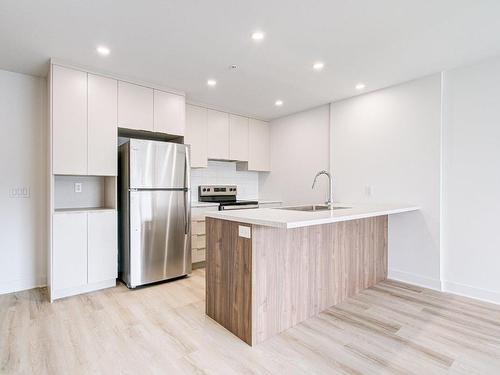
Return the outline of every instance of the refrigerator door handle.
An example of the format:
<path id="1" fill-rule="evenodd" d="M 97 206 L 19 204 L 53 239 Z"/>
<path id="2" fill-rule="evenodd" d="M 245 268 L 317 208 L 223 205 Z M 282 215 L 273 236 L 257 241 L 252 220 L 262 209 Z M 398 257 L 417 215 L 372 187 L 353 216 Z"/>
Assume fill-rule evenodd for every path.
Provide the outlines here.
<path id="1" fill-rule="evenodd" d="M 184 188 L 190 189 L 191 188 L 190 177 L 191 168 L 190 167 L 190 146 L 186 145 L 185 159 L 184 178 Z"/>
<path id="2" fill-rule="evenodd" d="M 190 232 L 190 225 L 191 217 L 190 210 L 190 203 L 191 199 L 190 196 L 191 194 L 190 189 L 186 189 L 184 193 L 184 197 L 185 197 L 184 201 L 185 215 L 185 233 L 187 236 Z"/>
<path id="3" fill-rule="evenodd" d="M 190 207 L 191 203 L 191 197 L 190 174 L 190 146 L 186 146 L 185 159 L 184 179 L 185 183 L 184 182 L 185 192 L 185 200 L 184 204 L 185 208 L 185 234 L 189 234 L 190 232 L 191 211 Z"/>

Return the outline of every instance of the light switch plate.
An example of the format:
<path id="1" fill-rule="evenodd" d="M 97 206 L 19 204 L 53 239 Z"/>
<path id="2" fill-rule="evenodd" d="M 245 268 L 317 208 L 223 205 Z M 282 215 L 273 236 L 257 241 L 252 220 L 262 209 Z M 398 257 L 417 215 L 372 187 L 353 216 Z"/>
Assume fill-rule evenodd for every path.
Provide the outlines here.
<path id="1" fill-rule="evenodd" d="M 251 238 L 251 228 L 247 226 L 243 226 L 239 225 L 239 236 L 245 238 Z"/>
<path id="2" fill-rule="evenodd" d="M 17 187 L 9 189 L 9 197 L 12 198 L 29 198 L 30 196 L 30 188 L 28 187 Z"/>
<path id="3" fill-rule="evenodd" d="M 75 193 L 81 193 L 82 191 L 82 183 L 75 183 L 74 185 L 74 189 Z"/>

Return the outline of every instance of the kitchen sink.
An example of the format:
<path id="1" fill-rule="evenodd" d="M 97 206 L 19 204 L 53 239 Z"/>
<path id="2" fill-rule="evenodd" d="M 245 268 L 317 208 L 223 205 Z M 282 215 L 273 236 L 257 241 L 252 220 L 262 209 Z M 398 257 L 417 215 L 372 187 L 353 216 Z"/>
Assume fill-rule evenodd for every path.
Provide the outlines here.
<path id="1" fill-rule="evenodd" d="M 302 211 L 314 212 L 315 211 L 323 211 L 330 210 L 330 208 L 326 205 L 307 205 L 303 206 L 285 207 L 279 207 L 275 209 Z M 333 207 L 332 210 L 347 209 L 351 207 L 349 207 Z"/>

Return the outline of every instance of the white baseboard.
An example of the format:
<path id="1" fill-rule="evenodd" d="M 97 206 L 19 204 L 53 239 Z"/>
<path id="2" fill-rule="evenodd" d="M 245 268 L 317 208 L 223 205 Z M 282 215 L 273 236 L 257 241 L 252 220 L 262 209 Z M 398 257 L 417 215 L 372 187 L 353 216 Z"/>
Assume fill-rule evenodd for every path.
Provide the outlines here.
<path id="1" fill-rule="evenodd" d="M 388 278 L 391 279 L 431 289 L 441 291 L 441 281 L 438 279 L 434 279 L 415 274 L 401 271 L 393 269 L 388 269 Z"/>
<path id="2" fill-rule="evenodd" d="M 443 291 L 454 294 L 479 300 L 496 304 L 500 304 L 500 292 L 483 289 L 461 284 L 447 281 L 442 281 L 442 287 Z"/>
<path id="3" fill-rule="evenodd" d="M 88 284 L 81 286 L 59 290 L 52 290 L 52 300 L 54 300 L 74 295 L 86 293 L 116 286 L 116 279 L 108 280 L 96 283 Z"/>
<path id="4" fill-rule="evenodd" d="M 0 295 L 22 291 L 32 289 L 46 286 L 46 277 L 41 277 L 37 279 L 25 279 L 13 280 L 8 282 L 4 282 L 0 283 Z"/>

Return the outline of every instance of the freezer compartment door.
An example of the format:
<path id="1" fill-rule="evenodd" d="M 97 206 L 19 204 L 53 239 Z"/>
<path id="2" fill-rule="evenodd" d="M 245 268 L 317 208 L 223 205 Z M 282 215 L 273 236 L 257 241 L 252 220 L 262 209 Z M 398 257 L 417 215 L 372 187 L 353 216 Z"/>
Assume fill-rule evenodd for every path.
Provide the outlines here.
<path id="1" fill-rule="evenodd" d="M 174 188 L 189 188 L 189 173 L 188 150 L 187 146 L 180 144 L 165 142 L 134 139 L 130 139 L 130 189 L 151 189 Z"/>
<path id="2" fill-rule="evenodd" d="M 191 272 L 191 245 L 189 213 L 190 209 L 189 202 L 186 197 L 189 197 L 189 192 L 179 191 L 140 191 L 130 192 L 130 288 L 140 285 L 185 275 Z"/>

